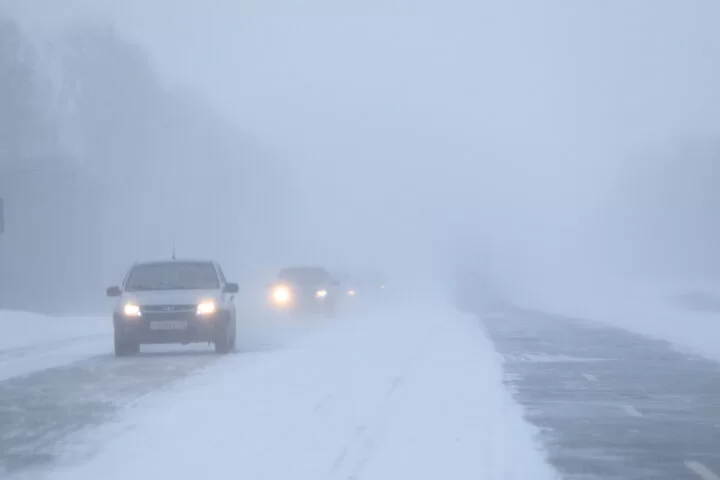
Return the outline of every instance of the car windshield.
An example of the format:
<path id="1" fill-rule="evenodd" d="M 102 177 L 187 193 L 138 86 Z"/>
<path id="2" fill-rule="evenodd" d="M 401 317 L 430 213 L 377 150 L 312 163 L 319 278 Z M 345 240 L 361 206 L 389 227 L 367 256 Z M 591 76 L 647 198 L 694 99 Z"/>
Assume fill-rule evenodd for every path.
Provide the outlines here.
<path id="1" fill-rule="evenodd" d="M 280 271 L 279 280 L 292 283 L 305 284 L 320 284 L 328 281 L 328 274 L 323 268 L 291 268 Z"/>
<path id="2" fill-rule="evenodd" d="M 133 268 L 126 282 L 125 291 L 173 290 L 214 289 L 219 288 L 219 280 L 215 269 L 212 263 L 204 262 L 169 262 L 137 265 Z"/>

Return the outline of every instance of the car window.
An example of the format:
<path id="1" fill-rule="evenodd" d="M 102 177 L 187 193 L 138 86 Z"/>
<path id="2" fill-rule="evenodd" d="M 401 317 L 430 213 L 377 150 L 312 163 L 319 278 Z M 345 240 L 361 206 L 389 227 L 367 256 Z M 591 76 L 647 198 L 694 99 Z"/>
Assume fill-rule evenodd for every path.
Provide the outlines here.
<path id="1" fill-rule="evenodd" d="M 217 272 L 213 264 L 209 262 L 168 262 L 166 263 L 140 264 L 133 267 L 126 280 L 125 291 L 131 292 L 136 291 L 169 290 L 218 289 L 220 284 Z"/>

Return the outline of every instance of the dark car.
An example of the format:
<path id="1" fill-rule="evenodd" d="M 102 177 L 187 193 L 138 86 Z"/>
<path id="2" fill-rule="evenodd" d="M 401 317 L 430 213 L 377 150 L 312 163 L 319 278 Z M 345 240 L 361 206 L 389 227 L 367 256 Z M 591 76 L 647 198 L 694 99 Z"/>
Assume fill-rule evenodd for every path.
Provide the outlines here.
<path id="1" fill-rule="evenodd" d="M 334 272 L 333 277 L 338 281 L 340 294 L 348 300 L 351 300 L 357 297 L 358 293 L 364 289 L 362 281 L 352 274 L 347 272 Z"/>
<path id="2" fill-rule="evenodd" d="M 296 312 L 321 313 L 334 314 L 338 293 L 338 282 L 334 280 L 326 269 L 319 267 L 294 267 L 281 270 L 276 281 L 270 288 L 269 296 L 270 304 L 277 309 Z"/>
<path id="3" fill-rule="evenodd" d="M 359 296 L 367 300 L 376 299 L 380 297 L 385 291 L 386 287 L 386 282 L 383 274 L 373 271 L 355 271 L 352 273 L 343 273 L 336 275 L 340 278 L 344 292 L 348 298 L 352 298 Z"/>
<path id="4" fill-rule="evenodd" d="M 121 286 L 107 288 L 107 296 L 119 298 L 113 313 L 115 355 L 122 356 L 138 353 L 141 344 L 185 344 L 201 342 L 213 343 L 217 353 L 226 353 L 235 348 L 236 336 L 236 311 L 233 297 L 238 291 L 238 284 L 227 282 L 219 264 L 213 261 L 199 260 L 170 260 L 151 262 L 137 263 L 130 268 Z"/>

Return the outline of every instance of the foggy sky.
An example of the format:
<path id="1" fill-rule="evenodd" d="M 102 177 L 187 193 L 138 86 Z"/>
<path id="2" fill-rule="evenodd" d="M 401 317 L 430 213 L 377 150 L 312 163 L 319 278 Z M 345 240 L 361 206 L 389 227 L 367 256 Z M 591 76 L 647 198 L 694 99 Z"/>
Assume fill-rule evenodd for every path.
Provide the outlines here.
<path id="1" fill-rule="evenodd" d="M 712 0 L 599 1 L 547 0 L 421 2 L 378 0 L 351 2 L 270 0 L 237 2 L 229 0 L 199 2 L 160 0 L 1 0 L 27 25 L 40 30 L 84 19 L 109 21 L 150 50 L 167 81 L 192 85 L 244 131 L 251 132 L 280 152 L 296 186 L 289 204 L 295 235 L 286 256 L 334 262 L 375 260 L 403 265 L 445 263 L 482 244 L 498 258 L 522 268 L 535 262 L 542 269 L 559 258 L 582 259 L 593 241 L 602 247 L 603 214 L 631 151 L 690 132 L 716 132 L 720 126 L 719 4 Z"/>

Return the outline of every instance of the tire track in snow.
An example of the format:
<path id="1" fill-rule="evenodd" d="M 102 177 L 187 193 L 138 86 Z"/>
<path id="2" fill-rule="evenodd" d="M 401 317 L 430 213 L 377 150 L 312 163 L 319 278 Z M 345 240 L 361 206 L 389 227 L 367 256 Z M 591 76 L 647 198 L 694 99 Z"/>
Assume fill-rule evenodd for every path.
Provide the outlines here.
<path id="1" fill-rule="evenodd" d="M 385 432 L 388 418 L 387 412 L 392 404 L 392 397 L 396 390 L 404 383 L 404 379 L 400 377 L 395 377 L 392 382 L 384 400 L 369 421 L 357 427 L 353 436 L 345 445 L 337 456 L 329 473 L 331 477 L 335 477 L 350 480 L 356 480 L 360 478 Z M 343 467 L 349 464 L 349 468 L 343 471 Z"/>
<path id="2" fill-rule="evenodd" d="M 386 430 L 388 418 L 388 412 L 393 406 L 393 400 L 398 390 L 405 384 L 406 380 L 416 369 L 423 355 L 427 354 L 428 347 L 436 337 L 437 332 L 441 330 L 442 325 L 438 325 L 431 329 L 409 356 L 398 374 L 392 378 L 382 401 L 368 418 L 361 425 L 357 426 L 352 437 L 343 446 L 336 457 L 328 473 L 328 477 L 349 480 L 358 480 L 363 473 Z"/>
<path id="3" fill-rule="evenodd" d="M 256 410 L 252 417 L 280 420 L 279 426 L 269 423 L 257 446 L 243 453 L 241 462 L 245 465 L 244 474 L 251 478 L 287 478 L 300 473 L 292 468 L 311 457 L 311 461 L 303 466 L 307 478 L 359 478 L 383 435 L 393 396 L 400 390 L 433 341 L 442 325 L 438 323 L 434 328 L 422 329 L 398 353 L 397 340 L 406 340 L 405 334 L 376 348 L 372 363 L 368 365 L 364 348 L 359 351 L 348 351 L 338 337 L 321 339 L 293 352 L 270 372 L 265 372 L 263 386 L 248 400 L 251 407 L 267 397 L 269 391 L 285 397 L 298 397 L 285 410 L 278 412 L 276 408 L 282 403 L 263 402 L 261 408 Z M 287 381 L 287 368 L 301 367 L 292 382 Z M 357 345 L 362 343 L 352 330 L 342 334 Z M 366 410 L 358 419 L 354 419 L 357 409 Z M 357 367 L 360 378 L 352 371 Z M 367 325 L 355 324 L 365 330 Z"/>

